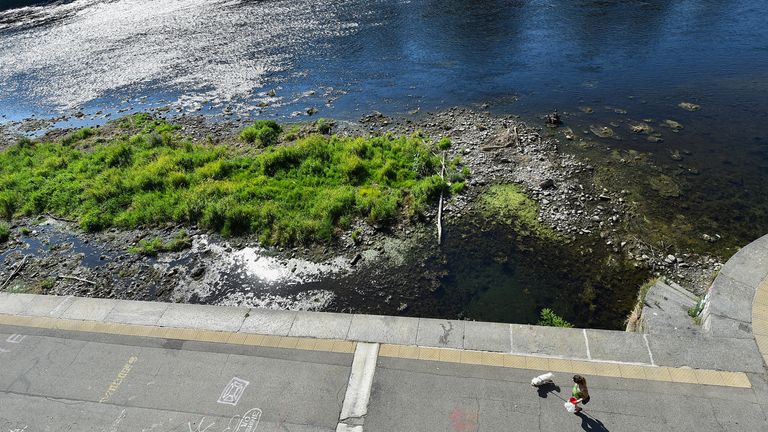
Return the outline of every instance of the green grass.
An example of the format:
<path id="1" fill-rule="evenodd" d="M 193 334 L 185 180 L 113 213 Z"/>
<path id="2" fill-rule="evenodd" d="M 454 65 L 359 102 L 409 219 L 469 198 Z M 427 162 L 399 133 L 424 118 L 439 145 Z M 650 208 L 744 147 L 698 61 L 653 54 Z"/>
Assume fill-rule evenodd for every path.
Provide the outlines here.
<path id="1" fill-rule="evenodd" d="M 2 222 L 0 222 L 0 243 L 5 243 L 10 237 L 10 229 L 8 225 Z"/>
<path id="2" fill-rule="evenodd" d="M 282 128 L 274 121 L 268 120 L 257 120 L 254 124 L 243 129 L 240 134 L 240 139 L 251 144 L 256 144 L 260 146 L 270 146 L 276 144 L 280 133 L 282 132 Z"/>
<path id="3" fill-rule="evenodd" d="M 527 235 L 556 240 L 562 238 L 554 230 L 539 222 L 539 207 L 537 203 L 527 196 L 521 186 L 514 184 L 505 184 L 501 185 L 494 185 L 487 189 L 480 197 L 479 209 L 483 215 L 499 222 L 515 226 L 517 232 L 522 235 Z"/>
<path id="4" fill-rule="evenodd" d="M 129 247 L 129 252 L 149 256 L 156 256 L 161 252 L 177 252 L 192 247 L 192 242 L 186 231 L 180 231 L 172 238 L 166 242 L 159 238 L 155 238 L 148 240 L 140 240 L 136 246 Z"/>
<path id="5" fill-rule="evenodd" d="M 356 219 L 364 219 L 371 223 L 388 223 L 420 215 L 443 192 L 450 193 L 449 187 L 437 174 L 440 163 L 427 139 L 419 136 L 358 138 L 312 135 L 284 145 L 236 150 L 229 146 L 192 142 L 179 136 L 176 127 L 144 115 L 134 115 L 118 122 L 124 133 L 113 136 L 93 135 L 68 143 L 23 141 L 0 152 L 0 215 L 8 219 L 14 216 L 48 213 L 78 220 L 84 230 L 96 231 L 111 227 L 155 226 L 169 222 L 195 224 L 224 235 L 256 234 L 266 244 L 330 241 Z M 454 160 L 452 183 L 461 183 L 461 169 Z M 158 245 L 147 244 L 142 246 L 149 249 Z"/>

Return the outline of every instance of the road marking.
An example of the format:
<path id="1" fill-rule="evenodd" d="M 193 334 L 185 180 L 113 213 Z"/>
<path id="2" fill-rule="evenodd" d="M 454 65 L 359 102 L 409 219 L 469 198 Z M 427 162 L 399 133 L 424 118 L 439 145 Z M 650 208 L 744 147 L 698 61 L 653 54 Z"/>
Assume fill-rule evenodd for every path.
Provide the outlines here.
<path id="1" fill-rule="evenodd" d="M 127 361 L 117 376 L 110 384 L 104 394 L 98 402 L 101 403 L 108 401 L 116 392 L 124 380 L 128 375 L 138 359 L 139 358 L 135 356 L 131 356 Z"/>
<path id="2" fill-rule="evenodd" d="M 233 377 L 223 391 L 217 401 L 218 403 L 236 406 L 242 396 L 245 389 L 249 384 L 249 381 L 244 380 L 236 377 Z"/>
<path id="3" fill-rule="evenodd" d="M 656 366 L 655 362 L 654 361 L 653 355 L 650 348 L 649 342 L 647 336 L 648 335 L 644 333 L 643 336 L 644 341 L 648 352 L 650 361 L 652 366 Z"/>
<path id="4" fill-rule="evenodd" d="M 118 431 L 118 427 L 120 423 L 125 417 L 126 408 L 122 410 L 122 411 L 116 419 L 112 424 L 109 430 L 109 432 L 116 432 Z"/>
<path id="5" fill-rule="evenodd" d="M 203 425 L 205 422 L 206 417 L 203 417 L 200 421 L 200 422 L 196 424 L 196 427 L 194 431 L 192 428 L 192 422 L 188 422 L 188 432 L 206 432 L 207 430 L 215 425 L 215 422 L 211 422 L 207 427 L 206 425 L 203 429 L 199 429 L 204 426 Z"/>
<path id="6" fill-rule="evenodd" d="M 585 341 L 586 347 L 586 351 L 588 360 L 592 361 L 592 358 L 590 350 L 589 342 L 587 334 L 586 329 L 583 329 L 583 333 Z"/>
<path id="7" fill-rule="evenodd" d="M 6 342 L 11 343 L 17 344 L 22 342 L 26 335 L 17 334 L 13 334 L 6 339 Z"/>
<path id="8" fill-rule="evenodd" d="M 342 407 L 337 430 L 349 430 L 357 432 L 364 431 L 361 424 L 367 412 L 378 355 L 379 343 L 365 343 L 359 342 L 356 348 L 347 389 Z"/>

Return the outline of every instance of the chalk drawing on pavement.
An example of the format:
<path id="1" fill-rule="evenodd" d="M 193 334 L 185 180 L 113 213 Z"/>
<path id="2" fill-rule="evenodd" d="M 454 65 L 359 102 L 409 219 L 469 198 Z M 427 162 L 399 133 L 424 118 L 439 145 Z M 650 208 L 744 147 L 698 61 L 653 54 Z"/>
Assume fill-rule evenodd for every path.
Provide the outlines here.
<path id="1" fill-rule="evenodd" d="M 245 389 L 249 385 L 249 381 L 244 380 L 236 377 L 233 377 L 221 394 L 217 402 L 222 404 L 226 404 L 236 406 L 240 399 Z"/>
<path id="2" fill-rule="evenodd" d="M 22 342 L 22 340 L 27 336 L 25 335 L 17 334 L 13 334 L 6 339 L 6 342 L 11 343 L 17 344 Z"/>
<path id="3" fill-rule="evenodd" d="M 117 376 L 110 384 L 104 394 L 99 401 L 99 403 L 107 402 L 118 389 L 131 370 L 139 358 L 135 356 L 131 356 L 127 361 Z"/>
<path id="4" fill-rule="evenodd" d="M 228 427 L 223 432 L 255 432 L 258 426 L 262 414 L 262 410 L 258 408 L 252 408 L 246 412 L 241 416 L 237 415 L 232 417 L 229 422 Z"/>
<path id="5" fill-rule="evenodd" d="M 200 421 L 196 423 L 196 427 L 193 431 L 193 426 L 192 422 L 188 422 L 188 431 L 191 432 L 205 432 L 209 429 L 215 425 L 215 422 L 212 422 L 206 426 L 204 425 L 205 423 L 206 417 L 203 417 Z"/>

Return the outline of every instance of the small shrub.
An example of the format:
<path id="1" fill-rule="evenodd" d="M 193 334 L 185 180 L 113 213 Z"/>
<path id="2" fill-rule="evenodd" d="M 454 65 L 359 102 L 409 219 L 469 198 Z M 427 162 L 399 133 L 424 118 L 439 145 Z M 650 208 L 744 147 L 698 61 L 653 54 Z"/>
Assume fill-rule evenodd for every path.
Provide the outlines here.
<path id="1" fill-rule="evenodd" d="M 332 121 L 328 120 L 329 119 L 319 118 L 315 123 L 315 125 L 320 133 L 326 135 L 330 134 L 332 129 L 335 125 L 336 124 Z"/>
<path id="2" fill-rule="evenodd" d="M 282 129 L 275 121 L 269 120 L 258 120 L 251 126 L 247 127 L 240 132 L 240 139 L 251 144 L 257 144 L 261 146 L 270 146 L 276 144 L 280 133 Z"/>
<path id="3" fill-rule="evenodd" d="M 96 134 L 96 132 L 93 128 L 85 127 L 87 128 L 82 128 L 66 136 L 62 140 L 62 145 L 69 146 L 83 140 Z"/>
<path id="4" fill-rule="evenodd" d="M 25 236 L 27 236 L 31 234 L 31 230 L 27 227 L 23 227 L 20 229 L 20 233 Z"/>
<path id="5" fill-rule="evenodd" d="M 451 146 L 451 141 L 448 137 L 444 137 L 437 142 L 437 148 L 442 151 L 448 150 Z"/>
<path id="6" fill-rule="evenodd" d="M 566 328 L 571 328 L 574 326 L 555 313 L 552 309 L 546 308 L 541 310 L 540 319 L 537 324 L 539 325 Z"/>
<path id="7" fill-rule="evenodd" d="M 0 222 L 0 243 L 5 243 L 10 237 L 10 229 L 8 225 Z"/>
<path id="8" fill-rule="evenodd" d="M 129 247 L 129 252 L 153 257 L 157 255 L 162 249 L 163 244 L 161 238 L 156 238 L 149 240 L 140 240 L 137 246 Z"/>
<path id="9" fill-rule="evenodd" d="M 174 237 L 163 245 L 162 250 L 168 252 L 176 252 L 184 250 L 189 248 L 193 245 L 191 239 L 186 231 L 179 231 Z"/>

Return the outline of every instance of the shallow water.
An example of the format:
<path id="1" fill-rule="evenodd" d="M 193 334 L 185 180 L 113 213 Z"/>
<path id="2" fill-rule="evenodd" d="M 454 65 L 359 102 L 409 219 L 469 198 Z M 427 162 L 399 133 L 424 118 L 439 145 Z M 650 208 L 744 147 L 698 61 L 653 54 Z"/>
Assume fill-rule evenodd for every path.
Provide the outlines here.
<path id="1" fill-rule="evenodd" d="M 251 118 L 259 115 L 289 119 L 311 107 L 319 108 L 318 116 L 355 119 L 372 110 L 395 114 L 436 110 L 450 106 L 489 104 L 489 109 L 500 114 L 520 114 L 534 123 L 539 115 L 557 108 L 580 141 L 593 143 L 587 152 L 599 162 L 615 149 L 650 153 L 649 164 L 638 167 L 615 186 L 634 190 L 644 201 L 647 215 L 674 233 L 698 239 L 702 234 L 723 237 L 717 244 L 697 243 L 692 246 L 722 254 L 768 231 L 768 140 L 762 126 L 768 106 L 768 2 L 743 0 L 595 1 L 523 1 L 336 0 L 327 2 L 216 0 L 82 0 L 53 2 L 17 0 L 0 5 L 0 117 L 9 119 L 77 112 L 106 114 L 147 109 L 168 104 L 183 111 Z M 408 307 L 403 313 L 456 316 L 524 322 L 536 319 L 525 307 L 480 307 L 515 302 L 518 288 L 531 282 L 522 265 L 497 263 L 490 252 L 505 246 L 494 237 L 477 234 L 487 247 L 467 255 L 447 244 L 447 275 L 431 306 L 427 298 L 421 311 Z M 536 293 L 559 292 L 551 297 L 539 293 L 533 309 L 556 303 L 572 287 L 584 283 L 563 278 L 536 281 Z M 649 187 L 650 176 L 670 175 L 680 187 L 680 197 L 661 197 Z M 629 131 L 629 124 L 644 120 L 662 135 L 663 142 L 653 143 Z M 581 322 L 615 323 L 615 318 L 587 318 L 563 305 L 564 313 Z M 540 262 L 548 258 L 513 249 L 506 250 L 519 262 Z M 616 138 L 597 138 L 589 128 L 607 125 L 615 131 Z M 357 300 L 334 306 L 339 309 L 364 308 L 362 293 Z M 681 102 L 699 103 L 701 110 L 691 113 L 677 106 Z M 677 133 L 663 124 L 669 118 L 684 126 Z"/>

